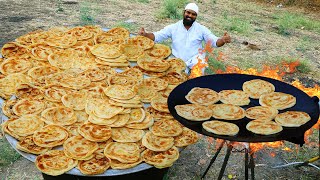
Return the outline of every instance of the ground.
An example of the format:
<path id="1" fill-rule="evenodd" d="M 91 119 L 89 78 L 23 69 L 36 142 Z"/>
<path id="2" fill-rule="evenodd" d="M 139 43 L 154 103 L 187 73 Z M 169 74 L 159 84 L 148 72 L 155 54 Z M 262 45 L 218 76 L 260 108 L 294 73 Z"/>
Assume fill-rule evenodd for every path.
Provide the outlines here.
<path id="1" fill-rule="evenodd" d="M 225 0 L 197 0 L 200 8 L 198 21 L 220 36 L 227 30 L 232 38 L 232 43 L 218 49 L 223 55 L 224 64 L 240 67 L 241 69 L 252 68 L 261 69 L 265 65 L 273 67 L 285 59 L 306 61 L 311 71 L 285 75 L 284 80 L 290 82 L 298 78 L 306 87 L 313 87 L 319 85 L 320 71 L 320 36 L 319 32 L 310 31 L 302 26 L 282 34 L 277 33 L 279 27 L 276 21 L 275 14 L 287 11 L 291 13 L 300 13 L 312 20 L 316 20 L 319 16 L 319 12 L 297 7 L 278 6 L 273 3 L 256 3 L 252 1 L 244 0 L 233 1 Z M 18 0 L 10 1 L 0 0 L 0 17 L 1 21 L 0 32 L 0 47 L 20 36 L 36 29 L 46 29 L 56 26 L 73 26 L 82 25 L 88 22 L 97 24 L 103 27 L 113 27 L 119 25 L 126 25 L 134 35 L 140 27 L 144 27 L 148 32 L 156 31 L 178 20 L 172 19 L 158 19 L 163 2 L 159 0 L 95 0 L 91 1 L 71 0 Z M 292 167 L 275 169 L 271 167 L 289 162 L 306 160 L 316 154 L 318 146 L 314 147 L 306 145 L 302 148 L 296 148 L 291 153 L 284 152 L 277 148 L 266 149 L 255 154 L 256 170 L 256 179 L 314 179 L 319 175 L 319 171 L 311 167 L 304 167 L 297 169 Z M 201 135 L 200 141 L 182 151 L 179 159 L 170 169 L 167 175 L 168 179 L 200 179 L 216 149 L 216 141 Z M 5 166 L 0 166 L 0 177 L 6 179 L 42 179 L 41 174 L 32 163 L 22 157 L 13 163 Z M 244 179 L 244 152 L 232 152 L 222 179 Z M 216 161 L 210 169 L 205 179 L 217 179 L 226 149 L 224 146 Z M 224 29 L 233 24 L 244 25 L 248 22 L 252 30 L 244 33 L 237 29 Z M 300 159 L 294 155 L 300 150 L 313 152 Z M 256 45 L 261 50 L 255 50 L 244 45 L 243 40 Z M 269 156 L 270 152 L 276 152 L 276 157 Z M 296 147 L 291 143 L 286 143 L 287 146 Z M 319 144 L 319 140 L 315 139 L 316 144 Z M 4 145 L 6 140 L 2 139 Z M 318 166 L 320 162 L 315 162 Z"/>

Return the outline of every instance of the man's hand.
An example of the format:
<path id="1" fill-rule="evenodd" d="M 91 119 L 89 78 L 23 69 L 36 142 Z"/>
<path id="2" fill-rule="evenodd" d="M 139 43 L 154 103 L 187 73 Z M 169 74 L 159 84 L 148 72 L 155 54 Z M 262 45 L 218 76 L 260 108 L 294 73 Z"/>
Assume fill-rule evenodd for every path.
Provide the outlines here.
<path id="1" fill-rule="evenodd" d="M 142 36 L 146 36 L 146 32 L 145 32 L 144 28 L 141 28 L 139 32 L 137 33 Z"/>
<path id="2" fill-rule="evenodd" d="M 231 42 L 231 38 L 227 32 L 225 32 L 223 36 L 218 39 L 216 43 L 217 47 L 220 47 L 227 43 L 230 43 Z"/>
<path id="3" fill-rule="evenodd" d="M 225 32 L 223 36 L 221 38 L 223 39 L 224 43 L 230 43 L 231 42 L 231 38 L 227 32 Z"/>
<path id="4" fill-rule="evenodd" d="M 155 39 L 155 37 L 153 33 L 146 33 L 144 28 L 141 28 L 139 32 L 137 33 L 140 35 L 148 38 L 154 41 Z"/>

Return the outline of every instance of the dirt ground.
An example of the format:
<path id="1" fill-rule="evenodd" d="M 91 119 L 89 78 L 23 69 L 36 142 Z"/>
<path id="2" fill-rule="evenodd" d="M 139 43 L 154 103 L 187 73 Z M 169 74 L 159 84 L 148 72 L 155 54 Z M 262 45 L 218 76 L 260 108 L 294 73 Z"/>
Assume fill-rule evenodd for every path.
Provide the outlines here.
<path id="1" fill-rule="evenodd" d="M 224 62 L 229 65 L 237 66 L 241 68 L 247 68 L 251 67 L 261 69 L 264 64 L 272 66 L 279 63 L 279 57 L 289 57 L 295 59 L 307 59 L 311 72 L 291 74 L 284 79 L 290 82 L 298 78 L 306 87 L 313 87 L 320 84 L 320 43 L 320 34 L 305 30 L 303 27 L 292 32 L 291 36 L 282 36 L 276 33 L 277 26 L 272 23 L 273 18 L 272 14 L 286 10 L 302 13 L 312 19 L 317 19 L 320 14 L 295 7 L 278 7 L 274 4 L 257 4 L 251 1 L 241 0 L 237 1 L 223 0 L 197 0 L 200 10 L 198 21 L 213 31 L 217 36 L 221 36 L 225 30 L 217 19 L 224 14 L 241 19 L 250 19 L 250 24 L 256 29 L 247 36 L 237 32 L 229 32 L 233 42 L 219 49 L 224 55 Z M 74 26 L 81 25 L 84 17 L 90 17 L 94 23 L 103 27 L 112 27 L 120 23 L 126 22 L 132 29 L 131 33 L 137 33 L 140 26 L 145 28 L 149 32 L 160 30 L 164 26 L 177 21 L 170 19 L 157 20 L 162 0 L 150 0 L 148 4 L 137 0 L 93 0 L 89 2 L 78 0 L 16 0 L 12 1 L 0 0 L 0 47 L 20 36 L 36 29 L 46 29 L 56 26 Z M 179 159 L 170 169 L 167 175 L 168 179 L 200 179 L 215 151 L 215 142 L 208 141 L 207 137 L 201 136 L 200 141 L 182 151 Z M 255 170 L 256 179 L 315 179 L 320 175 L 319 171 L 311 167 L 304 167 L 297 169 L 292 167 L 276 169 L 270 167 L 287 163 L 279 149 L 270 149 L 256 153 L 255 160 L 257 166 Z M 17 161 L 5 167 L 0 167 L 0 179 L 42 179 L 41 174 L 32 163 L 22 157 Z M 244 179 L 244 152 L 232 152 L 222 179 Z M 205 179 L 217 179 L 222 163 L 227 148 L 223 148 L 216 161 L 210 169 Z M 297 48 L 303 37 L 311 38 L 309 45 L 302 45 L 303 51 Z M 253 50 L 242 44 L 243 40 L 257 45 L 261 50 Z M 277 152 L 277 156 L 273 157 L 269 156 L 269 152 Z M 317 148 L 310 149 L 310 151 L 318 151 Z"/>

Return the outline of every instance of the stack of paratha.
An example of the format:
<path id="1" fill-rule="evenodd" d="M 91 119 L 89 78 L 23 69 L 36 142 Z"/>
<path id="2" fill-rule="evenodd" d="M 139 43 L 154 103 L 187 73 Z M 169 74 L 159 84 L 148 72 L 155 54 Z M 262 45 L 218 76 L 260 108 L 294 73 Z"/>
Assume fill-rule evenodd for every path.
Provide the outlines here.
<path id="1" fill-rule="evenodd" d="M 179 157 L 179 152 L 176 147 L 182 147 L 196 142 L 198 138 L 196 133 L 188 129 L 183 128 L 171 115 L 168 110 L 167 103 L 168 96 L 175 86 L 187 80 L 187 76 L 184 72 L 186 65 L 181 59 L 166 59 L 171 53 L 170 47 L 164 45 L 154 44 L 151 40 L 141 36 L 131 37 L 128 30 L 119 27 L 104 31 L 98 26 L 68 27 L 55 27 L 46 31 L 40 30 L 26 34 L 4 45 L 1 50 L 0 69 L 0 95 L 5 100 L 2 110 L 9 119 L 2 125 L 2 129 L 18 141 L 17 148 L 22 151 L 33 154 L 38 156 L 35 163 L 39 170 L 50 175 L 57 175 L 62 174 L 74 167 L 78 168 L 83 174 L 91 175 L 104 173 L 108 169 L 125 169 L 134 167 L 143 162 L 162 168 L 171 166 Z M 131 68 L 129 61 L 138 61 L 137 66 Z M 151 103 L 150 108 L 145 108 L 144 103 Z M 17 99 L 10 99 L 14 94 Z"/>

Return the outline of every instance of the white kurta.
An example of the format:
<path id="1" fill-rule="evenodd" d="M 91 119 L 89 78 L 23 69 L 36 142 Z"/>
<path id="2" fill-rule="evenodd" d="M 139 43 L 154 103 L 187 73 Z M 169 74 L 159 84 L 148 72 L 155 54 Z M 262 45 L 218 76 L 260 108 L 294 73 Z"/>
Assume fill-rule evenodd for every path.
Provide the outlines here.
<path id="1" fill-rule="evenodd" d="M 173 39 L 172 40 L 172 53 L 174 57 L 180 58 L 186 62 L 187 66 L 191 69 L 197 62 L 197 55 L 200 55 L 199 50 L 203 50 L 203 41 L 207 42 L 210 41 L 213 47 L 217 47 L 216 43 L 218 39 L 209 29 L 202 25 L 196 22 L 194 22 L 192 26 L 188 30 L 184 27 L 182 19 L 176 23 L 167 26 L 163 29 L 154 33 L 155 37 L 155 43 L 161 42 L 169 38 Z M 202 53 L 199 58 L 204 60 L 204 56 Z"/>

